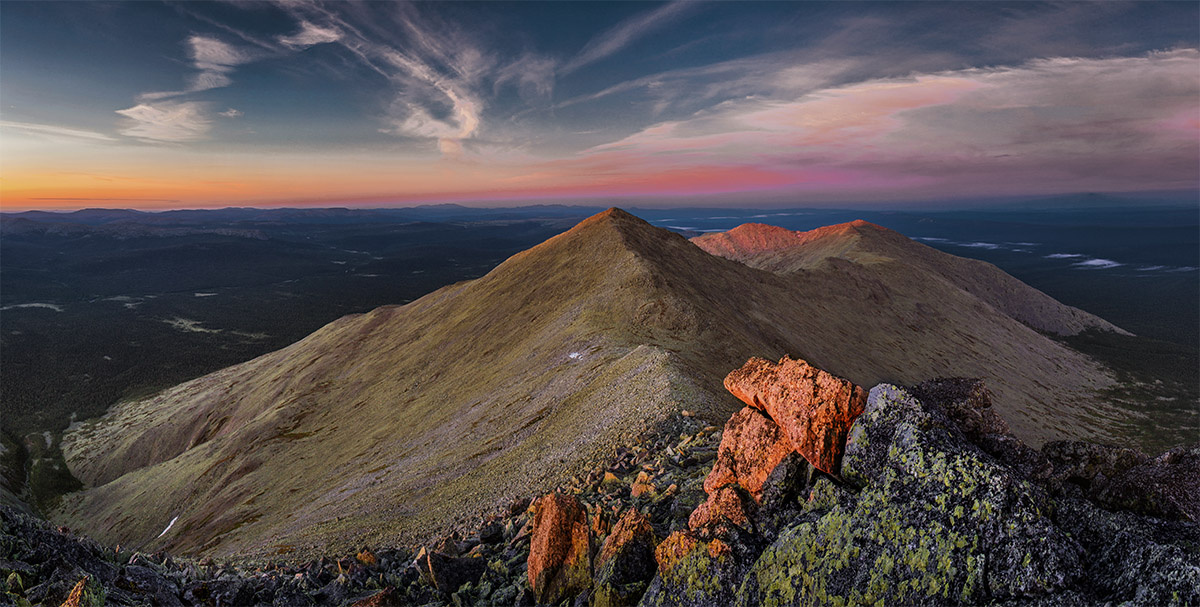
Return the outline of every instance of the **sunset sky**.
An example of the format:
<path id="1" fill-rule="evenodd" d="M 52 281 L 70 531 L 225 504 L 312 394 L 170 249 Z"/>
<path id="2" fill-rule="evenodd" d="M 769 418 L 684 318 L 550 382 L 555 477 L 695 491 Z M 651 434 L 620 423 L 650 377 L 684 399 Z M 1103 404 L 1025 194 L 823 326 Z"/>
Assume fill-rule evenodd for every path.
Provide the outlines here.
<path id="1" fill-rule="evenodd" d="M 3 209 L 109 207 L 158 209 L 236 206 L 393 206 L 445 202 L 490 205 L 617 202 L 647 205 L 822 205 L 1071 193 L 1196 190 L 1200 174 L 1200 3 L 697 3 L 518 3 L 20 2 L 0 1 L 0 203 Z"/>

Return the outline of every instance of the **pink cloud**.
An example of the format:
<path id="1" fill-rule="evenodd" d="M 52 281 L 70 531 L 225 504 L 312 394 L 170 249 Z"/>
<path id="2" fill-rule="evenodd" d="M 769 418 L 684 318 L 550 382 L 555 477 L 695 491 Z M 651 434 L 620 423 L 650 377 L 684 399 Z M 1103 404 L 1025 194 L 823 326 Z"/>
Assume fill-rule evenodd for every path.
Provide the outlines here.
<path id="1" fill-rule="evenodd" d="M 1040 60 L 1016 67 L 965 70 L 863 82 L 820 90 L 794 98 L 754 99 L 728 103 L 687 119 L 656 124 L 621 140 L 592 148 L 576 159 L 550 164 L 558 170 L 598 171 L 636 181 L 647 171 L 699 176 L 720 166 L 758 167 L 753 171 L 743 168 L 746 190 L 774 187 L 797 190 L 863 191 L 904 186 L 919 194 L 985 193 L 1195 187 L 1200 176 L 1200 141 L 1196 140 L 1200 93 L 1200 54 L 1193 48 L 1129 58 Z M 735 181 L 733 171 L 720 174 Z"/>

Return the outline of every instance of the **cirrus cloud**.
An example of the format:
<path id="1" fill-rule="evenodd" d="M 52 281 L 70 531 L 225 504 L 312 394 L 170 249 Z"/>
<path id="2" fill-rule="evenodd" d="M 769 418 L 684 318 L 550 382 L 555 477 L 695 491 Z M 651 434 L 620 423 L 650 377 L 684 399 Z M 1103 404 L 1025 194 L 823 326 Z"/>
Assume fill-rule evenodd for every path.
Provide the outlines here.
<path id="1" fill-rule="evenodd" d="M 211 121 L 206 114 L 204 104 L 197 102 L 180 102 L 165 101 L 152 104 L 144 103 L 116 112 L 126 119 L 120 131 L 123 135 L 150 142 L 186 142 L 199 140 L 204 138 L 211 126 Z"/>
<path id="2" fill-rule="evenodd" d="M 620 140 L 589 149 L 583 158 L 621 157 L 624 162 L 677 169 L 753 161 L 755 165 L 783 175 L 798 176 L 792 185 L 798 189 L 827 188 L 829 182 L 811 183 L 804 176 L 815 171 L 838 171 L 861 185 L 868 174 L 879 188 L 902 185 L 924 193 L 951 186 L 957 191 L 1005 193 L 1014 186 L 1038 183 L 1049 191 L 1194 187 L 1200 175 L 1200 129 L 1194 119 L 1196 98 L 1200 98 L 1200 51 L 1182 49 L 1134 57 L 1041 59 L 1010 67 L 971 69 L 871 80 L 813 91 L 795 97 L 755 98 L 725 102 L 681 120 L 657 123 Z"/>

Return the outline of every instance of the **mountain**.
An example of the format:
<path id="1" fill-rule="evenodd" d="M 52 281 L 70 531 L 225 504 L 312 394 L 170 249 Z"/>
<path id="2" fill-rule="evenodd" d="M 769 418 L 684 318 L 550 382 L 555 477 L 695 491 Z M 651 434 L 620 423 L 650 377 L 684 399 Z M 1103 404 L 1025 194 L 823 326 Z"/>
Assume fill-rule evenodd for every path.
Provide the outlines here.
<path id="1" fill-rule="evenodd" d="M 1000 312 L 1037 330 L 1058 335 L 1075 335 L 1086 329 L 1100 329 L 1124 334 L 1128 333 L 1106 321 L 1079 309 L 1064 305 L 986 262 L 950 255 L 911 240 L 899 233 L 865 221 L 859 220 L 804 232 L 797 232 L 762 224 L 745 224 L 727 232 L 710 234 L 694 238 L 693 242 L 709 253 L 779 274 L 800 275 L 810 271 L 851 271 L 884 282 L 892 292 L 901 292 L 917 281 L 937 280 L 939 284 L 932 292 L 956 288 L 977 298 Z M 843 262 L 853 262 L 853 270 Z M 924 298 L 932 305 L 937 300 Z"/>
<path id="2" fill-rule="evenodd" d="M 722 378 L 752 355 L 773 358 L 792 353 L 862 386 L 956 375 L 986 377 L 998 409 L 1019 437 L 1035 444 L 1063 436 L 1119 440 L 1121 412 L 1097 401 L 1094 392 L 1115 382 L 1100 365 L 1044 336 L 1004 311 L 1042 308 L 1017 305 L 1023 290 L 1005 299 L 1010 287 L 971 287 L 1009 307 L 998 307 L 936 271 L 939 261 L 894 262 L 920 246 L 863 224 L 835 225 L 798 267 L 752 268 L 761 255 L 792 257 L 788 249 L 744 253 L 745 263 L 711 255 L 695 243 L 612 208 L 505 262 L 482 278 L 445 287 L 405 306 L 390 306 L 337 320 L 287 348 L 185 383 L 147 399 L 119 405 L 103 418 L 68 433 L 62 444 L 69 468 L 89 489 L 67 496 L 52 518 L 105 542 L 190 554 L 273 556 L 429 539 L 452 524 L 551 488 L 686 409 L 719 426 L 739 405 L 722 389 Z M 896 240 L 896 249 L 869 249 L 860 231 Z M 1045 317 L 1104 327 L 1101 320 L 1067 311 Z"/>

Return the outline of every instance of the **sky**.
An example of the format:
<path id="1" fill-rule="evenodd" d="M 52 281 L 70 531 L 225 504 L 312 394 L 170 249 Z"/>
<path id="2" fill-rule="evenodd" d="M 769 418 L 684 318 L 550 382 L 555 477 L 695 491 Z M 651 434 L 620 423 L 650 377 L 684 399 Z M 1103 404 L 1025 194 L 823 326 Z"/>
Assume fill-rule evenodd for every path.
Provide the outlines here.
<path id="1" fill-rule="evenodd" d="M 558 203 L 672 205 L 822 206 L 1104 192 L 1189 191 L 1200 186 L 1200 2 L 935 3 L 899 2 L 424 2 L 27 2 L 0 1 L 0 209 L 113 207 L 152 209 L 240 206 L 399 206 L 447 202 L 497 206 Z"/>

